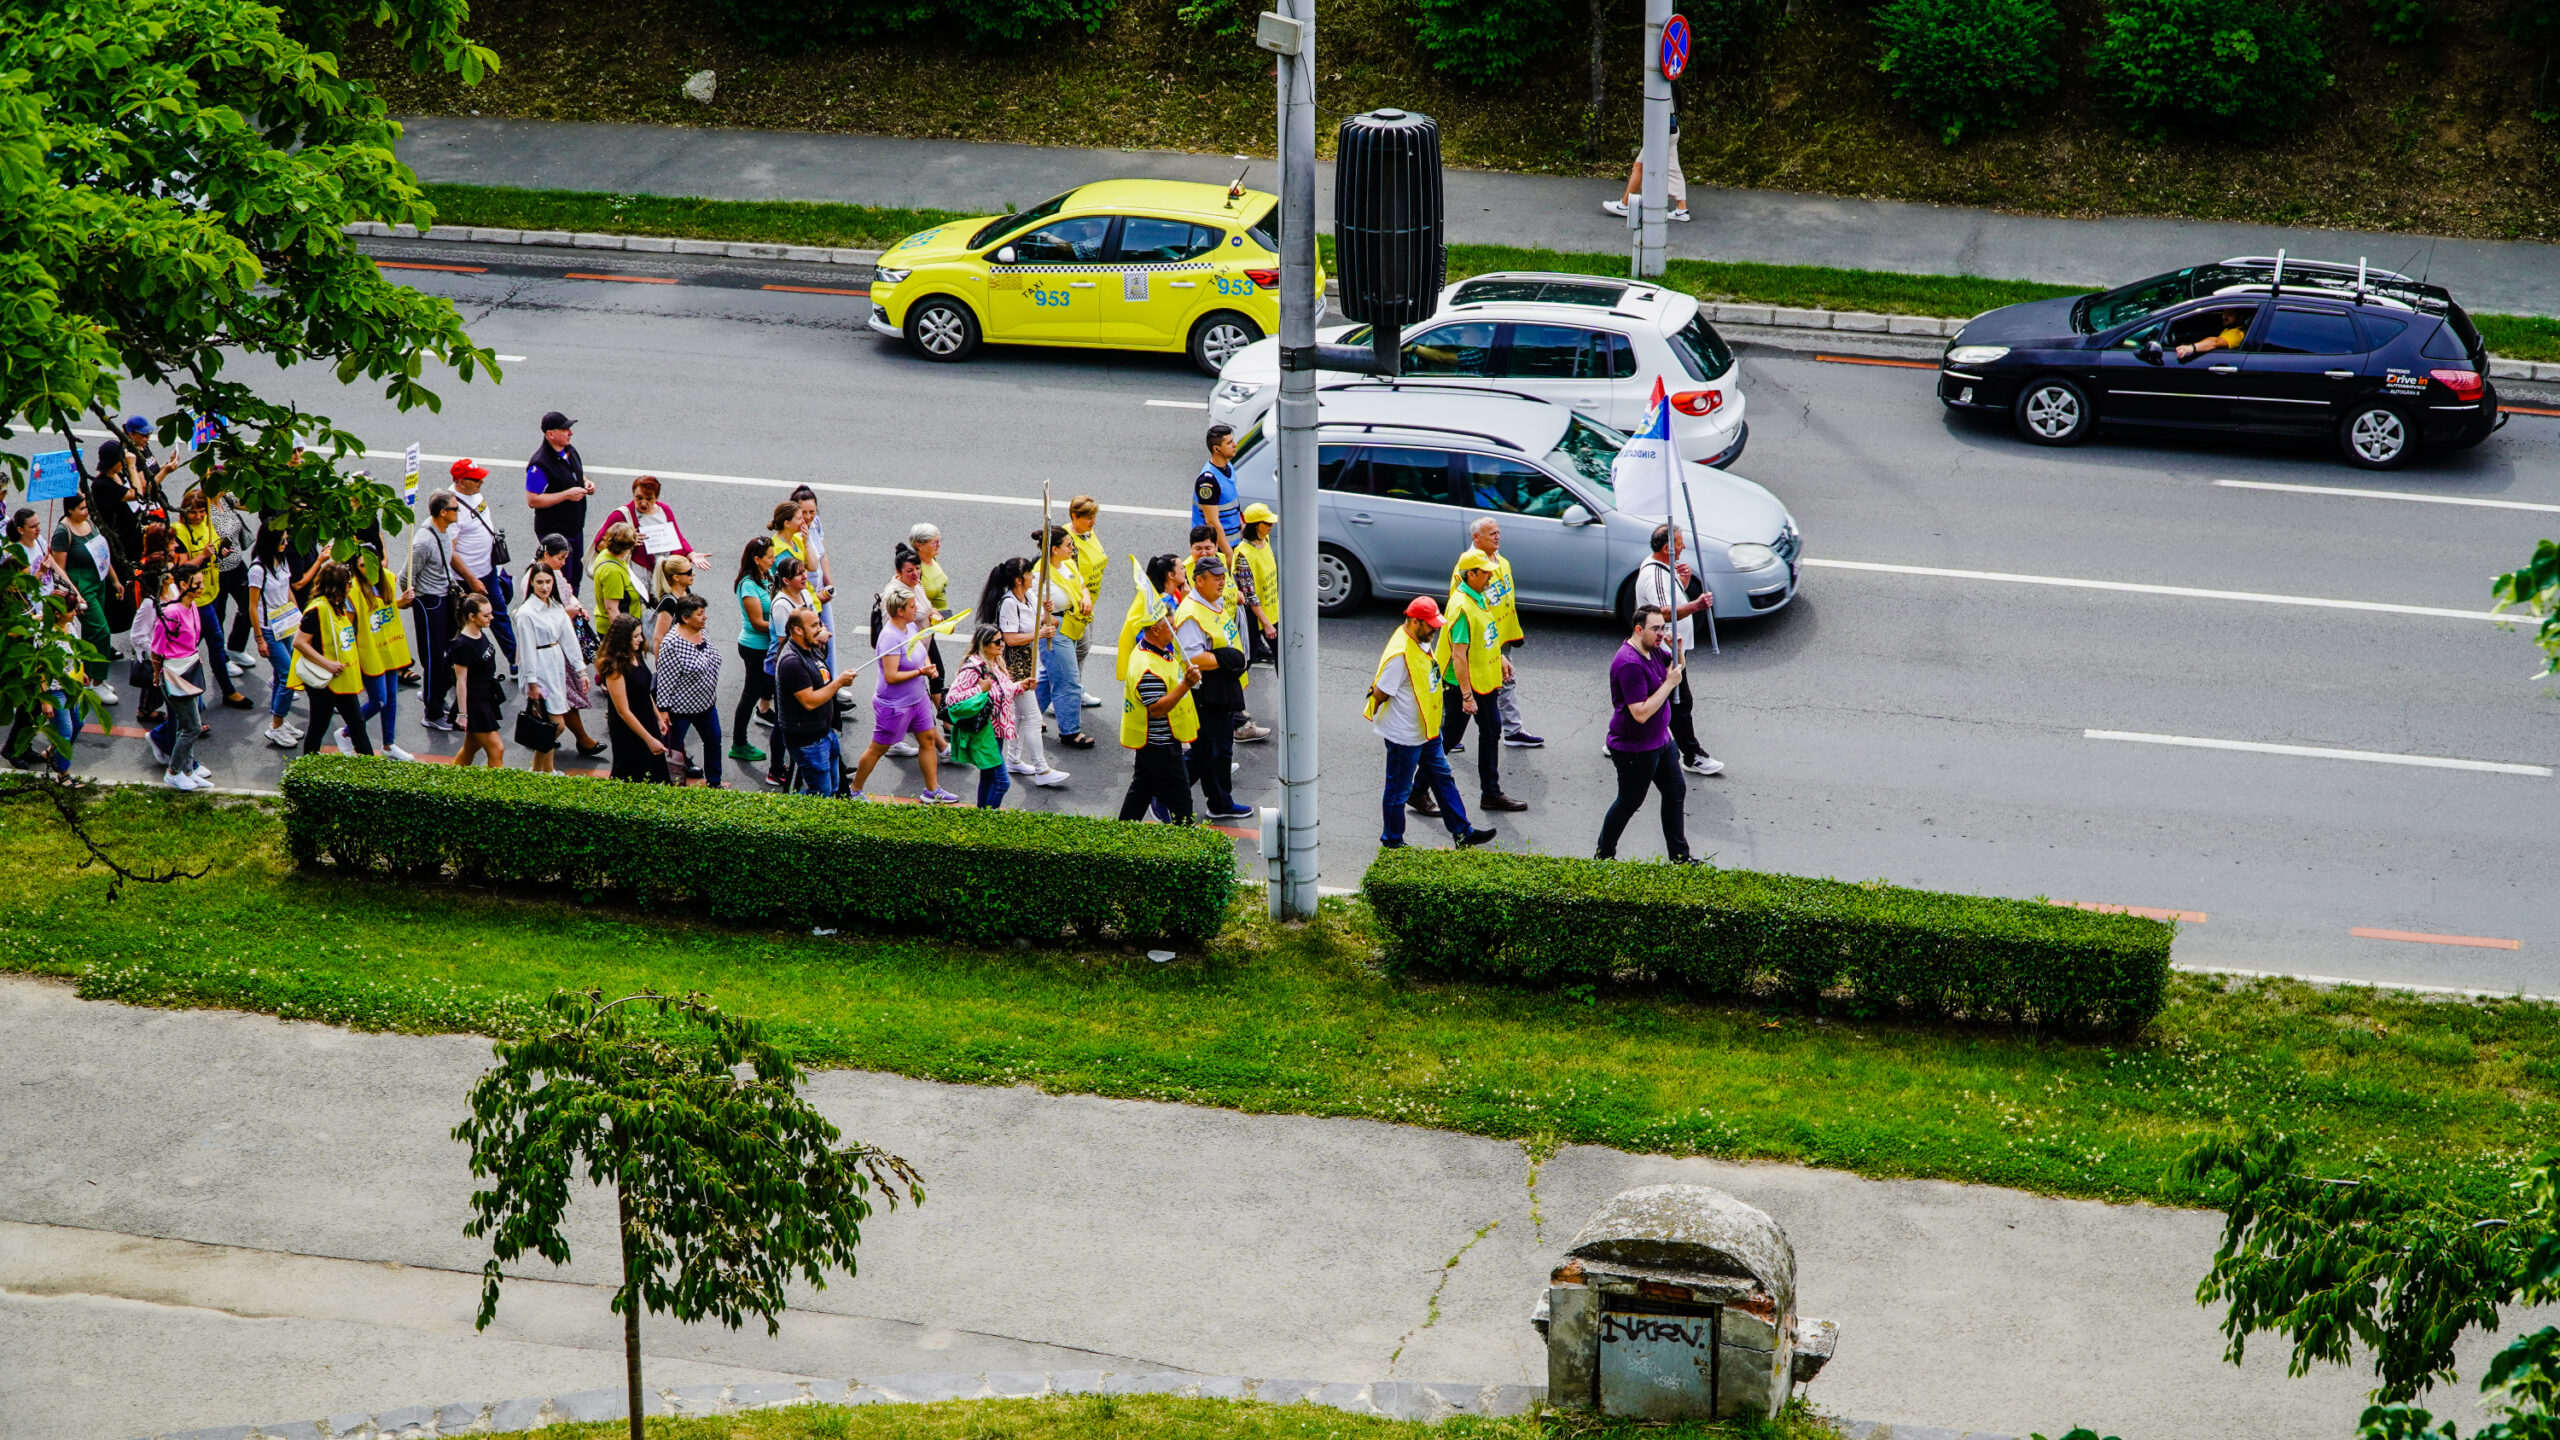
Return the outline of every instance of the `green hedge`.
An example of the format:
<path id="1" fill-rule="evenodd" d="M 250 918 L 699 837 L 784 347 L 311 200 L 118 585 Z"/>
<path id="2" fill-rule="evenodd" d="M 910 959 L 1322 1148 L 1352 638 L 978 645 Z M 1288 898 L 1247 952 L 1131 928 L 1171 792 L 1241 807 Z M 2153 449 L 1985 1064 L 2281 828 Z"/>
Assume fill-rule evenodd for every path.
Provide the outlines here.
<path id="1" fill-rule="evenodd" d="M 452 872 L 474 882 L 548 885 L 731 921 L 821 925 L 846 922 L 978 942 L 1104 935 L 1198 943 L 1218 933 L 1237 887 L 1231 842 L 1213 830 L 1048 814 L 850 802 L 821 797 L 717 791 L 345 756 L 311 756 L 294 761 L 282 780 L 288 845 L 296 862 L 405 874 Z"/>
<path id="2" fill-rule="evenodd" d="M 1833 995 L 1875 1010 L 1919 1017 L 2034 1024 L 2076 1031 L 2132 1030 L 2151 1018 L 2163 1004 L 2173 927 L 2167 923 L 2046 904 L 1712 868 L 1485 852 L 1410 849 L 1383 851 L 1362 882 L 1386 938 L 1390 968 L 1550 983 L 1638 980 L 1716 996 L 1778 995 L 1802 1002 Z"/>

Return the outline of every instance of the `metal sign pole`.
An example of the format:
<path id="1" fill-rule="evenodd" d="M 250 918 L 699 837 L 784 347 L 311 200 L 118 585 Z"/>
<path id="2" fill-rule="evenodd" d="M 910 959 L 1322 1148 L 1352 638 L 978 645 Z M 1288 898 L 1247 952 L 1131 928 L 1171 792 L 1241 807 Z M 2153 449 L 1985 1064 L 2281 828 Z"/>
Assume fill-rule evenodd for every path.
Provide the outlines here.
<path id="1" fill-rule="evenodd" d="M 1282 722 L 1280 769 L 1285 847 L 1281 890 L 1272 907 L 1279 918 L 1310 918 L 1316 913 L 1319 861 L 1316 570 L 1318 536 L 1315 344 L 1321 299 L 1316 293 L 1316 139 L 1314 102 L 1315 0 L 1277 0 L 1277 13 L 1298 23 L 1292 48 L 1280 54 L 1279 152 L 1281 156 L 1280 254 L 1282 372 L 1276 406 L 1279 494 L 1279 562 L 1282 609 L 1279 664 Z"/>
<path id="2" fill-rule="evenodd" d="M 1672 15 L 1671 0 L 1646 0 L 1643 56 L 1642 181 L 1638 198 L 1641 207 L 1633 272 L 1635 278 L 1657 278 L 1665 273 L 1666 218 L 1668 211 L 1668 159 L 1672 102 L 1671 81 L 1665 77 L 1661 64 L 1663 35 Z"/>

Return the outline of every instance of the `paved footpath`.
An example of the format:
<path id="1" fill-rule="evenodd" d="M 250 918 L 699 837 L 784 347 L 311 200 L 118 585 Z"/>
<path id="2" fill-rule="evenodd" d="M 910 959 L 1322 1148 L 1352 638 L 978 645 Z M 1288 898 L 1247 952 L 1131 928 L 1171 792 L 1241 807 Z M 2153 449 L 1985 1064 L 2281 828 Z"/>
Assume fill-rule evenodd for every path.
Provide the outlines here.
<path id="1" fill-rule="evenodd" d="M 1683 257 L 2027 279 L 2066 284 L 2114 284 L 2201 261 L 2287 249 L 2296 255 L 2426 273 L 2474 311 L 2560 316 L 2560 246 L 2168 219 L 2056 219 L 1961 207 L 1700 187 L 1691 192 L 1693 223 L 1670 225 L 1669 253 Z M 1136 176 L 1228 183 L 1250 165 L 1249 183 L 1268 190 L 1276 178 L 1270 159 L 1138 150 L 1060 148 L 869 136 L 448 117 L 409 118 L 400 154 L 424 179 L 441 182 L 733 199 L 789 199 L 1001 213 L 1093 179 Z M 1624 251 L 1626 223 L 1596 209 L 1620 187 L 1609 179 L 1452 170 L 1445 177 L 1450 240 L 1591 252 Z M 1320 223 L 1330 227 L 1330 166 L 1319 179 Z"/>
<path id="2" fill-rule="evenodd" d="M 2240 1370 L 2220 1363 L 2214 1317 L 2192 1300 L 2219 1225 L 2209 1213 L 2048 1199 L 2006 1190 L 1567 1148 L 1534 1172 L 1516 1145 L 1425 1129 L 947 1085 L 841 1070 L 814 1078 L 812 1097 L 849 1135 L 891 1146 L 925 1171 L 929 1203 L 869 1222 L 858 1277 L 795 1298 L 779 1336 L 646 1322 L 653 1383 L 688 1385 L 946 1371 L 1181 1371 L 1322 1379 L 1543 1383 L 1543 1356 L 1527 1318 L 1539 1286 L 1579 1223 L 1619 1189 L 1679 1179 L 1719 1185 L 1774 1214 L 1795 1239 L 1805 1311 L 1840 1323 L 1840 1355 L 1810 1393 L 1828 1411 L 2022 1435 L 2088 1424 L 2128 1440 L 2325 1440 L 2350 1431 L 2365 1381 L 2339 1371 L 2288 1381 L 2273 1347 Z M 614 1270 L 607 1206 L 573 1208 L 574 1263 L 511 1282 L 490 1331 L 471 1329 L 483 1249 L 462 1236 L 471 1181 L 450 1130 L 489 1051 L 480 1038 L 371 1035 L 228 1012 L 166 1012 L 79 1001 L 58 983 L 0 980 L 0 1437 L 10 1440 L 98 1440 L 175 1429 L 575 1391 L 619 1383 L 618 1326 L 599 1287 Z"/>

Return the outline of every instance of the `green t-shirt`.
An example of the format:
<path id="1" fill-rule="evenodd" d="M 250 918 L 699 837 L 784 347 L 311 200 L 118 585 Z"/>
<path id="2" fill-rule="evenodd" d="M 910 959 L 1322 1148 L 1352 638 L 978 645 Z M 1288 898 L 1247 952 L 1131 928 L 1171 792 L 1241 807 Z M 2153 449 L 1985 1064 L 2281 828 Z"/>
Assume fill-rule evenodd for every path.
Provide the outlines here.
<path id="1" fill-rule="evenodd" d="M 609 561 L 597 566 L 594 575 L 594 595 L 599 606 L 609 600 L 621 602 L 623 613 L 637 614 L 646 608 L 646 594 L 635 585 L 627 562 Z"/>
<path id="2" fill-rule="evenodd" d="M 1442 673 L 1449 684 L 1458 684 L 1456 647 L 1460 645 L 1472 646 L 1476 643 L 1470 616 L 1463 613 L 1453 613 L 1447 622 L 1442 652 Z M 1461 583 L 1457 589 L 1481 606 L 1485 604 L 1484 594 Z"/>

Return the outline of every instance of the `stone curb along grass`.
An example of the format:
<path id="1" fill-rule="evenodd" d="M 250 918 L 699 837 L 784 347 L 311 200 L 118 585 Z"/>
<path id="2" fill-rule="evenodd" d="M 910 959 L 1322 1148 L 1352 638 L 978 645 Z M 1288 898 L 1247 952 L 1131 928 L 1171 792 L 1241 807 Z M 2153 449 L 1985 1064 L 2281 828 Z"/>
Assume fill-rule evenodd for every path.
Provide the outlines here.
<path id="1" fill-rule="evenodd" d="M 1314 1404 L 1361 1415 L 1433 1423 L 1459 1416 L 1505 1416 L 1526 1413 L 1545 1401 L 1545 1387 L 1519 1384 L 1473 1385 L 1416 1381 L 1347 1382 L 1207 1376 L 1179 1372 L 1123 1373 L 1097 1371 L 938 1373 L 840 1381 L 819 1379 L 655 1388 L 644 1399 L 646 1415 L 703 1416 L 798 1404 L 859 1405 L 1064 1396 L 1161 1394 L 1199 1398 Z M 270 1422 L 157 1433 L 146 1440 L 423 1440 L 521 1431 L 555 1424 L 607 1422 L 627 1418 L 625 1391 L 620 1387 L 497 1401 L 414 1406 L 291 1422 Z M 2007 1435 L 1856 1420 L 1836 1422 L 1845 1440 L 2015 1440 Z"/>
<path id="2" fill-rule="evenodd" d="M 537 246 L 872 267 L 882 252 L 875 250 L 620 235 L 592 232 L 545 231 L 440 225 L 421 231 L 414 226 L 355 221 L 345 227 L 347 234 L 383 238 L 418 239 L 440 242 Z M 1701 305 L 1715 324 L 1912 337 L 1953 337 L 1974 317 L 1957 318 L 1710 302 Z M 2489 378 L 2560 383 L 2560 364 L 2514 360 L 2492 355 L 2489 359 Z M 1328 280 L 1328 295 L 1338 293 L 1337 282 Z"/>

